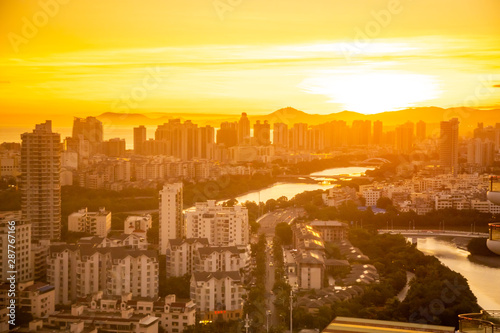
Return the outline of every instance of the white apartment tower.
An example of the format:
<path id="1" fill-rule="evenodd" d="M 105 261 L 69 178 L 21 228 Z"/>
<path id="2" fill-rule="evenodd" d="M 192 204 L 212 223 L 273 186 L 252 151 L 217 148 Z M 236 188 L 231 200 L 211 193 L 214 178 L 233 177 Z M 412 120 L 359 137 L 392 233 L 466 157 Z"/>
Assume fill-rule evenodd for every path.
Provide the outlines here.
<path id="1" fill-rule="evenodd" d="M 159 236 L 160 254 L 166 254 L 169 239 L 184 238 L 186 234 L 183 213 L 182 211 L 183 207 L 183 187 L 182 183 L 166 184 L 160 192 L 159 223 Z"/>
<path id="2" fill-rule="evenodd" d="M 16 212 L 5 212 L 0 215 L 0 282 L 5 282 L 6 278 L 10 276 L 9 271 L 17 271 L 17 280 L 21 282 L 27 281 L 33 279 L 33 269 L 31 253 L 31 224 L 26 223 L 19 221 L 19 214 Z M 9 262 L 9 255 L 13 253 L 16 253 L 15 260 Z M 15 249 L 9 248 L 8 244 L 15 245 Z M 9 240 L 11 240 L 15 239 L 15 244 L 9 243 Z M 13 228 L 15 225 L 15 232 L 12 234 Z M 14 263 L 14 269 L 9 265 Z"/>
<path id="3" fill-rule="evenodd" d="M 23 219 L 32 224 L 32 240 L 49 239 L 59 239 L 61 230 L 61 185 L 60 181 L 61 165 L 61 155 L 60 134 L 52 132 L 52 125 L 50 119 L 42 124 L 38 124 L 32 133 L 25 133 L 21 135 L 22 142 L 21 155 L 21 173 L 22 213 Z"/>
<path id="4" fill-rule="evenodd" d="M 195 210 L 186 212 L 186 229 L 188 238 L 207 238 L 211 246 L 249 245 L 249 233 L 248 212 L 246 208 L 238 205 L 233 207 L 224 207 L 216 204 L 215 200 L 211 200 L 201 203 L 196 203 Z"/>

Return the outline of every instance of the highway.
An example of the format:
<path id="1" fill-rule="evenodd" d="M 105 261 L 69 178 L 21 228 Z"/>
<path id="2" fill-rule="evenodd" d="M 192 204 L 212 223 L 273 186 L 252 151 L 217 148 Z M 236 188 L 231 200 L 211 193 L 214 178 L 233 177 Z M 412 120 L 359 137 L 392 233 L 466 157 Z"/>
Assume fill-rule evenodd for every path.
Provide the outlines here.
<path id="1" fill-rule="evenodd" d="M 278 223 L 285 222 L 289 224 L 293 222 L 297 218 L 305 214 L 304 208 L 289 208 L 285 209 L 281 209 L 275 210 L 264 215 L 260 217 L 257 221 L 260 225 L 259 232 L 265 234 L 268 239 L 274 237 L 275 232 L 275 228 Z"/>

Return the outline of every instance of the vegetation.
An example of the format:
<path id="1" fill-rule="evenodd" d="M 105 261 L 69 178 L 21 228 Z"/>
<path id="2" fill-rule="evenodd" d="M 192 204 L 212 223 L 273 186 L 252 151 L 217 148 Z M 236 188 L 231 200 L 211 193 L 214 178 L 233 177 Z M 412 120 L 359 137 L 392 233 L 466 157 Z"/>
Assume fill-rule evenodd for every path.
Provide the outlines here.
<path id="1" fill-rule="evenodd" d="M 244 315 L 249 314 L 250 323 L 252 332 L 260 332 L 265 323 L 266 315 L 265 311 L 266 307 L 266 284 L 265 286 L 266 278 L 266 242 L 265 235 L 261 234 L 257 243 L 255 244 L 251 244 L 251 259 L 254 264 L 251 274 L 252 280 L 248 289 L 245 303 L 243 309 Z"/>
<path id="2" fill-rule="evenodd" d="M 162 278 L 162 272 L 160 272 L 160 277 L 159 296 L 164 297 L 171 294 L 175 294 L 179 298 L 183 298 L 187 299 L 190 298 L 190 280 L 191 276 L 188 274 L 180 277 L 176 277 Z M 161 262 L 160 265 L 161 268 Z"/>
<path id="3" fill-rule="evenodd" d="M 471 254 L 472 255 L 492 256 L 496 256 L 497 255 L 488 249 L 486 240 L 488 239 L 484 238 L 472 238 L 468 244 L 467 249 Z"/>
<path id="4" fill-rule="evenodd" d="M 273 241 L 273 252 L 275 280 L 273 287 L 273 292 L 275 296 L 274 306 L 276 311 L 273 315 L 280 319 L 280 324 L 277 330 L 281 332 L 286 324 L 288 327 L 289 319 L 289 297 L 291 288 L 288 282 L 285 280 L 286 276 L 286 269 L 284 261 L 282 242 L 279 237 L 275 237 Z"/>
<path id="5" fill-rule="evenodd" d="M 335 306 L 335 314 L 341 316 L 351 316 L 372 319 L 406 321 L 439 325 L 458 326 L 458 314 L 473 312 L 477 312 L 480 308 L 464 277 L 441 264 L 438 259 L 432 256 L 427 256 L 405 241 L 404 237 L 398 235 L 378 234 L 371 233 L 365 230 L 355 229 L 350 232 L 350 239 L 353 245 L 359 248 L 371 258 L 373 264 L 378 270 L 381 277 L 380 283 L 368 286 L 362 296 Z M 405 271 L 415 272 L 415 277 L 410 283 L 410 290 L 402 303 L 395 297 L 406 283 Z"/>
<path id="6" fill-rule="evenodd" d="M 293 233 L 292 235 L 292 230 L 289 224 L 285 222 L 281 222 L 276 225 L 275 229 L 275 233 L 278 239 L 274 242 L 276 243 L 277 240 L 280 244 L 287 245 L 291 245 L 292 243 L 292 239 Z M 281 256 L 282 258 L 282 254 L 281 252 Z"/>

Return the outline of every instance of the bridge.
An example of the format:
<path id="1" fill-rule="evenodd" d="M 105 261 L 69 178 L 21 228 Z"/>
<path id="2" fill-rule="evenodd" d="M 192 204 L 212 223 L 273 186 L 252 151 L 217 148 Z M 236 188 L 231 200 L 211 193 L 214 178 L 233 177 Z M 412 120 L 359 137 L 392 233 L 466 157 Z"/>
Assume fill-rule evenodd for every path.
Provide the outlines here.
<path id="1" fill-rule="evenodd" d="M 380 234 L 400 234 L 406 237 L 419 238 L 435 237 L 444 236 L 452 237 L 475 238 L 489 238 L 489 233 L 469 232 L 462 231 L 444 230 L 423 230 L 401 229 L 393 229 L 395 230 L 387 229 L 379 229 L 378 232 Z"/>
<path id="2" fill-rule="evenodd" d="M 384 164 L 391 163 L 390 161 L 384 158 L 376 157 L 374 158 L 369 158 L 361 162 L 358 163 L 362 164 Z"/>

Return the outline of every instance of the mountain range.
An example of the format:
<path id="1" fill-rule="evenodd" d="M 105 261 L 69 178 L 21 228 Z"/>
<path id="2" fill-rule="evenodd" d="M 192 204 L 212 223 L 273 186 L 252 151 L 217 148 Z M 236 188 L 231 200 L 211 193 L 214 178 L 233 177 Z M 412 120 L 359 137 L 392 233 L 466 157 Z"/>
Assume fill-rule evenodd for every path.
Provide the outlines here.
<path id="1" fill-rule="evenodd" d="M 356 120 L 382 121 L 385 127 L 392 127 L 409 121 L 414 122 L 422 120 L 434 127 L 441 122 L 454 118 L 458 118 L 462 127 L 471 130 L 476 127 L 478 122 L 482 122 L 487 126 L 500 122 L 500 109 L 492 109 L 486 110 L 462 107 L 452 108 L 427 107 L 411 108 L 396 111 L 365 115 L 360 113 L 349 111 L 327 114 L 312 114 L 290 107 L 286 107 L 265 115 L 248 115 L 252 124 L 258 120 L 263 121 L 267 120 L 271 124 L 278 122 L 286 123 L 290 126 L 296 123 L 306 123 L 310 125 L 315 125 L 336 120 L 344 120 L 349 124 Z M 131 113 L 127 114 L 108 112 L 96 117 L 105 124 L 124 125 L 159 125 L 165 123 L 170 119 L 190 120 L 199 125 L 210 125 L 218 128 L 221 122 L 228 121 L 236 121 L 240 118 L 241 114 L 212 114 L 190 113 L 157 113 L 147 114 Z"/>

